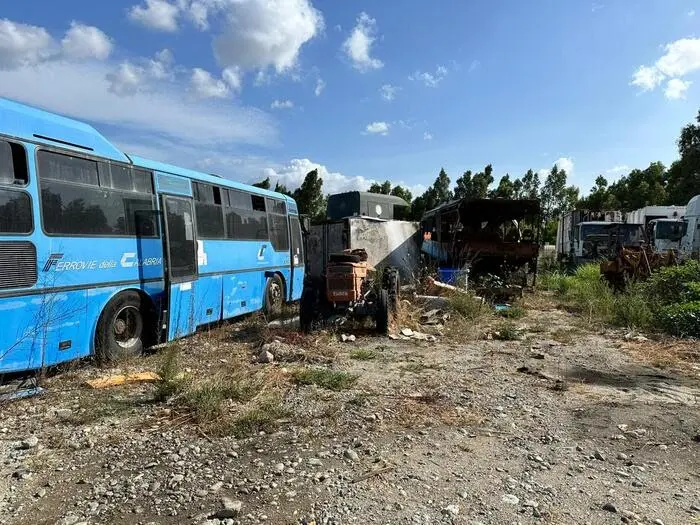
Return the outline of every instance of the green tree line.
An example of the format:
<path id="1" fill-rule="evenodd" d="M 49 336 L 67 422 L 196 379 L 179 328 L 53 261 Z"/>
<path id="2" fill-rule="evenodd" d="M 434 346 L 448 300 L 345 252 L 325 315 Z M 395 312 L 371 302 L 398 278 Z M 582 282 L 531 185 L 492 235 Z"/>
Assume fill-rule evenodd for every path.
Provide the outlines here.
<path id="1" fill-rule="evenodd" d="M 668 169 L 660 162 L 652 162 L 645 170 L 635 169 L 611 184 L 602 174 L 598 176 L 588 196 L 581 197 L 578 187 L 568 184 L 566 171 L 555 165 L 541 177 L 537 171 L 529 170 L 519 178 L 506 173 L 495 186 L 491 163 L 478 172 L 466 171 L 456 179 L 454 185 L 445 170 L 441 169 L 433 184 L 421 195 L 413 196 L 409 190 L 388 180 L 382 183 L 375 182 L 368 188 L 369 192 L 394 195 L 400 197 L 410 204 L 409 218 L 419 221 L 426 211 L 454 199 L 473 198 L 537 199 L 541 201 L 544 224 L 544 240 L 549 243 L 554 238 L 558 217 L 564 212 L 575 209 L 629 211 L 649 205 L 685 204 L 695 195 L 700 193 L 700 110 L 695 123 L 691 123 L 683 128 L 677 141 L 679 157 Z M 308 215 L 315 221 L 325 220 L 327 199 L 323 192 L 323 181 L 316 170 L 312 170 L 306 176 L 301 186 L 292 191 L 277 181 L 274 191 L 290 195 L 297 201 L 300 213 Z M 261 188 L 272 189 L 270 177 L 254 185 Z"/>

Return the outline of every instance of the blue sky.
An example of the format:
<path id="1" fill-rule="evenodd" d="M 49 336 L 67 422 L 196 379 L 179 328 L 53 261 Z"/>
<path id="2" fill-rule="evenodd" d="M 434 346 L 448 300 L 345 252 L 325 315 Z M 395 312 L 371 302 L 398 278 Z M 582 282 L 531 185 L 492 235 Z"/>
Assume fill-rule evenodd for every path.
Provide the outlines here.
<path id="1" fill-rule="evenodd" d="M 682 126 L 693 119 L 700 106 L 700 6 L 699 0 L 491 1 L 444 0 L 437 2 L 411 0 L 372 2 L 325 0 L 137 0 L 103 2 L 67 0 L 60 2 L 14 2 L 4 5 L 0 17 L 0 95 L 88 121 L 126 151 L 248 182 L 270 176 L 294 187 L 309 169 L 319 166 L 328 191 L 367 187 L 373 180 L 401 182 L 418 191 L 431 183 L 443 165 L 454 181 L 465 169 L 477 170 L 492 162 L 496 174 L 522 175 L 527 169 L 546 169 L 556 162 L 570 172 L 570 180 L 586 191 L 600 172 L 612 179 L 658 159 L 668 164 L 676 158 L 675 141 Z"/>

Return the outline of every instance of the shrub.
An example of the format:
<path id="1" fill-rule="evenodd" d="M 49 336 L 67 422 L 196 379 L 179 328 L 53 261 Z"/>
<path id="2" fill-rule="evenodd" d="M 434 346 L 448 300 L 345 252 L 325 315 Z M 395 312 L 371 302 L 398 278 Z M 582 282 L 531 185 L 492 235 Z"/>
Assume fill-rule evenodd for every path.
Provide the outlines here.
<path id="1" fill-rule="evenodd" d="M 674 335 L 682 337 L 700 337 L 700 301 L 694 301 L 683 303 L 666 305 L 660 308 L 657 315 L 657 318 L 662 329 Z"/>
<path id="2" fill-rule="evenodd" d="M 448 304 L 451 309 L 466 319 L 473 320 L 479 318 L 486 310 L 481 300 L 476 299 L 474 296 L 468 293 L 455 292 L 448 297 Z"/>
<path id="3" fill-rule="evenodd" d="M 510 323 L 506 323 L 501 326 L 493 335 L 494 339 L 502 341 L 515 341 L 520 339 L 520 332 L 514 325 Z"/>
<path id="4" fill-rule="evenodd" d="M 662 269 L 653 273 L 643 287 L 644 294 L 655 309 L 674 303 L 685 303 L 700 300 L 700 262 L 691 260 L 681 265 Z"/>
<path id="5" fill-rule="evenodd" d="M 622 327 L 643 329 L 651 327 L 653 323 L 653 313 L 649 305 L 648 299 L 641 292 L 640 287 L 634 285 L 626 292 L 615 296 L 614 299 L 612 323 Z"/>
<path id="6" fill-rule="evenodd" d="M 182 392 L 186 386 L 186 381 L 180 368 L 178 350 L 176 346 L 170 346 L 162 358 L 158 370 L 159 379 L 156 383 L 154 396 L 156 401 L 161 402 L 165 401 L 173 396 Z"/>
<path id="7" fill-rule="evenodd" d="M 520 304 L 517 303 L 512 305 L 508 308 L 504 310 L 498 312 L 498 315 L 510 319 L 519 319 L 523 317 L 527 314 L 527 310 Z"/>

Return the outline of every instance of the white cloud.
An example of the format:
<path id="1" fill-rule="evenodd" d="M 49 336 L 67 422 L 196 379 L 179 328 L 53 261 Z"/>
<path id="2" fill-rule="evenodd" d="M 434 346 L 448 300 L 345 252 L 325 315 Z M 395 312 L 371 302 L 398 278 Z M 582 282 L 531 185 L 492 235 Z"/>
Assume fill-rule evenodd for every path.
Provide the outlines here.
<path id="1" fill-rule="evenodd" d="M 0 95 L 83 120 L 117 127 L 132 140 L 138 136 L 145 145 L 155 137 L 169 137 L 177 147 L 186 145 L 200 149 L 229 149 L 236 144 L 269 145 L 277 142 L 277 127 L 268 115 L 256 109 L 241 107 L 229 102 L 203 101 L 187 96 L 185 83 L 156 82 L 148 91 L 137 89 L 128 97 L 121 96 L 111 89 L 107 77 L 111 66 L 98 62 L 82 63 L 53 62 L 34 67 L 26 67 L 11 71 L 0 71 Z"/>
<path id="2" fill-rule="evenodd" d="M 686 92 L 692 83 L 691 81 L 685 81 L 677 78 L 673 78 L 668 81 L 665 88 L 664 93 L 666 98 L 671 100 L 678 99 L 684 99 Z"/>
<path id="3" fill-rule="evenodd" d="M 164 0 L 145 0 L 145 6 L 139 5 L 133 6 L 129 11 L 128 16 L 133 21 L 159 31 L 173 32 L 178 29 L 178 19 L 180 12 L 179 7 Z"/>
<path id="4" fill-rule="evenodd" d="M 113 46 L 112 42 L 108 36 L 102 31 L 96 27 L 84 25 L 77 22 L 73 21 L 70 27 L 61 43 L 64 55 L 72 58 L 81 59 L 95 58 L 101 60 L 107 59 L 111 53 Z"/>
<path id="5" fill-rule="evenodd" d="M 290 100 L 274 100 L 271 105 L 271 109 L 290 109 L 294 107 L 294 103 Z"/>
<path id="6" fill-rule="evenodd" d="M 630 170 L 629 166 L 625 165 L 618 165 L 605 171 L 607 174 L 616 175 L 616 174 L 625 173 L 629 172 Z"/>
<path id="7" fill-rule="evenodd" d="M 388 135 L 390 126 L 388 123 L 381 121 L 376 121 L 367 125 L 365 131 L 367 134 L 371 134 Z"/>
<path id="8" fill-rule="evenodd" d="M 377 181 L 360 176 L 346 176 L 339 172 L 332 172 L 325 166 L 308 159 L 292 159 L 287 164 L 268 167 L 248 178 L 248 182 L 256 182 L 269 176 L 273 185 L 278 181 L 290 189 L 294 189 L 300 186 L 308 172 L 317 169 L 320 177 L 323 181 L 323 194 L 332 194 L 355 190 L 366 191 L 372 184 Z M 410 189 L 413 195 L 420 195 L 427 189 L 422 185 L 409 186 L 400 181 L 394 182 Z"/>
<path id="9" fill-rule="evenodd" d="M 384 64 L 382 61 L 371 56 L 372 46 L 376 39 L 377 27 L 376 20 L 372 18 L 365 12 L 361 12 L 357 19 L 357 23 L 350 35 L 343 44 L 342 48 L 351 61 L 354 68 L 361 72 L 365 72 L 382 68 Z"/>
<path id="10" fill-rule="evenodd" d="M 471 73 L 480 67 L 481 64 L 479 60 L 473 60 L 470 64 L 469 68 L 468 69 L 468 73 Z"/>
<path id="11" fill-rule="evenodd" d="M 107 73 L 106 77 L 109 91 L 120 96 L 132 95 L 137 92 L 149 91 L 154 85 L 158 85 L 164 80 L 173 80 L 175 75 L 173 70 L 174 60 L 172 53 L 167 49 L 163 49 L 150 59 L 139 59 L 136 63 L 129 61 L 124 61 L 114 70 Z"/>
<path id="12" fill-rule="evenodd" d="M 189 91 L 199 98 L 226 98 L 229 94 L 229 88 L 227 84 L 224 80 L 214 78 L 209 72 L 200 68 L 194 68 L 192 72 Z"/>
<path id="13" fill-rule="evenodd" d="M 113 93 L 120 96 L 130 95 L 136 93 L 142 87 L 144 80 L 144 70 L 138 66 L 127 61 L 120 64 L 116 70 L 108 73 L 105 77 L 109 85 L 108 90 Z"/>
<path id="14" fill-rule="evenodd" d="M 558 159 L 553 163 L 561 170 L 564 170 L 570 176 L 574 173 L 574 164 L 572 159 L 566 157 L 562 157 Z"/>
<path id="15" fill-rule="evenodd" d="M 426 131 L 425 131 L 423 135 L 423 139 L 427 141 L 429 141 L 433 139 L 433 135 L 430 133 Z"/>
<path id="16" fill-rule="evenodd" d="M 224 68 L 236 66 L 244 70 L 266 69 L 273 66 L 277 73 L 283 73 L 296 66 L 301 47 L 323 30 L 324 22 L 321 13 L 314 8 L 308 0 L 200 0 L 200 4 L 205 5 L 210 11 L 223 10 L 225 21 L 223 33 L 214 39 L 214 51 L 219 62 Z"/>
<path id="17" fill-rule="evenodd" d="M 633 76 L 631 83 L 645 91 L 653 90 L 663 82 L 666 78 L 670 78 L 665 91 L 667 98 L 680 98 L 691 83 L 683 81 L 679 78 L 700 70 L 700 38 L 683 38 L 670 43 L 663 47 L 665 52 L 652 66 L 640 66 Z"/>
<path id="18" fill-rule="evenodd" d="M 630 84 L 638 87 L 643 91 L 647 91 L 652 90 L 658 86 L 664 79 L 664 75 L 654 67 L 640 66 L 633 76 L 633 78 Z"/>
<path id="19" fill-rule="evenodd" d="M 382 85 L 379 91 L 383 99 L 387 101 L 391 101 L 395 99 L 397 92 L 401 89 L 398 87 L 390 84 Z"/>
<path id="20" fill-rule="evenodd" d="M 226 83 L 232 90 L 236 92 L 240 92 L 242 88 L 242 75 L 240 69 L 236 67 L 231 67 L 225 69 L 222 74 L 223 79 Z"/>
<path id="21" fill-rule="evenodd" d="M 684 38 L 666 45 L 665 48 L 666 53 L 656 62 L 656 67 L 665 75 L 671 77 L 680 77 L 697 70 L 700 69 L 700 38 Z"/>
<path id="22" fill-rule="evenodd" d="M 574 165 L 573 160 L 567 157 L 562 157 L 553 162 L 553 166 L 556 166 L 560 170 L 564 170 L 566 173 L 570 181 L 570 179 L 574 173 Z M 551 167 L 549 168 L 545 168 L 538 170 L 538 174 L 543 182 L 551 171 Z"/>
<path id="23" fill-rule="evenodd" d="M 687 14 L 688 17 L 692 17 L 695 16 L 696 13 L 694 9 L 692 9 L 688 11 Z"/>
<path id="24" fill-rule="evenodd" d="M 13 22 L 3 18 L 0 22 L 0 69 L 10 69 L 28 65 L 36 64 L 46 59 L 54 53 L 55 43 L 49 33 L 41 27 Z"/>
<path id="25" fill-rule="evenodd" d="M 209 29 L 209 25 L 208 20 L 209 11 L 206 4 L 202 2 L 198 1 L 193 1 L 189 6 L 187 14 L 190 19 L 198 29 L 203 30 Z"/>
<path id="26" fill-rule="evenodd" d="M 314 89 L 314 93 L 316 97 L 320 96 L 325 88 L 326 84 L 324 80 L 320 78 L 317 78 L 315 87 Z"/>
<path id="27" fill-rule="evenodd" d="M 447 68 L 441 65 L 438 65 L 434 73 L 417 71 L 413 74 L 409 75 L 409 79 L 413 81 L 420 81 L 424 83 L 427 87 L 437 87 L 442 81 L 448 73 Z"/>

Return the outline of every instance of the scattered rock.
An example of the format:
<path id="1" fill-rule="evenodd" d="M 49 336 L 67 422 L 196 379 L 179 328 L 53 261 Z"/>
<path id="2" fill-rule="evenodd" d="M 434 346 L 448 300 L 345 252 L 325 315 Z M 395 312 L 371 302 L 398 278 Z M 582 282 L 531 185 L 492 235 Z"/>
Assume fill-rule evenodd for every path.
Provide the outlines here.
<path id="1" fill-rule="evenodd" d="M 594 458 L 600 461 L 606 461 L 606 459 L 602 452 L 600 450 L 596 450 L 594 453 Z"/>
<path id="2" fill-rule="evenodd" d="M 408 328 L 402 328 L 401 330 L 401 334 L 407 337 L 409 337 L 413 336 L 414 332 L 412 329 Z"/>
<path id="3" fill-rule="evenodd" d="M 538 502 L 533 500 L 526 500 L 523 504 L 524 507 L 529 507 L 534 508 L 538 507 Z"/>
<path id="4" fill-rule="evenodd" d="M 223 508 L 211 515 L 209 519 L 221 519 L 219 520 L 235 518 L 240 515 L 242 508 L 243 504 L 240 500 L 235 500 L 225 497 L 220 500 Z"/>
<path id="5" fill-rule="evenodd" d="M 452 504 L 451 504 L 442 509 L 442 514 L 450 516 L 454 516 L 453 517 L 458 515 L 460 511 L 460 507 L 458 505 Z"/>
<path id="6" fill-rule="evenodd" d="M 356 336 L 352 334 L 349 335 L 343 334 L 342 333 L 341 338 L 342 342 L 355 342 L 356 340 Z"/>
<path id="7" fill-rule="evenodd" d="M 259 354 L 257 360 L 261 363 L 270 363 L 274 362 L 274 354 L 271 352 L 263 348 Z"/>
<path id="8" fill-rule="evenodd" d="M 517 496 L 510 494 L 504 494 L 502 498 L 502 502 L 511 505 L 518 505 L 520 500 Z"/>
<path id="9" fill-rule="evenodd" d="M 32 435 L 23 440 L 20 444 L 20 448 L 26 450 L 34 448 L 38 446 L 39 440 L 37 436 Z"/>
<path id="10" fill-rule="evenodd" d="M 349 448 L 344 451 L 344 457 L 352 461 L 357 461 L 359 460 L 359 456 L 356 451 L 350 448 Z"/>
<path id="11" fill-rule="evenodd" d="M 307 461 L 309 465 L 314 466 L 322 466 L 322 462 L 320 459 L 316 458 L 309 458 Z"/>
<path id="12" fill-rule="evenodd" d="M 602 507 L 603 510 L 613 513 L 617 513 L 618 511 L 617 507 L 613 504 L 608 502 L 609 503 L 605 503 Z"/>

